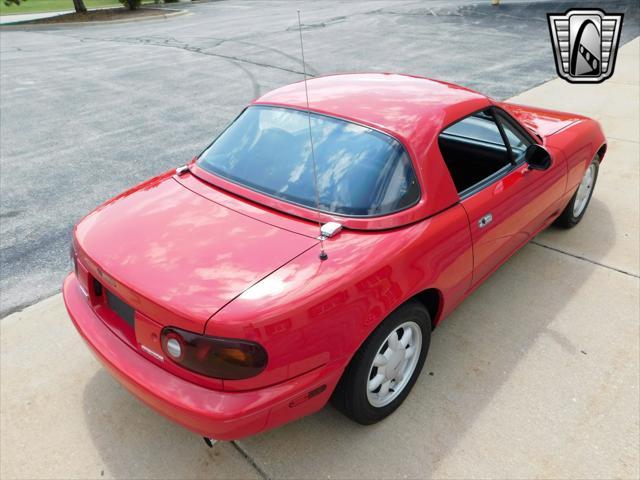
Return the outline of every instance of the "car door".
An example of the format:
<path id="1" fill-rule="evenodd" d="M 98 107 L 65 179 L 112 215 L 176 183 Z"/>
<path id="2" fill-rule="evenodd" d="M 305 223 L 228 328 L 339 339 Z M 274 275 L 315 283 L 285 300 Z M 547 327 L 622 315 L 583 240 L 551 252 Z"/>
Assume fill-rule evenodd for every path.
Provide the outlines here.
<path id="1" fill-rule="evenodd" d="M 496 108 L 492 108 L 467 117 L 444 131 L 439 138 L 441 150 L 459 191 L 460 201 L 467 214 L 472 236 L 474 260 L 473 285 L 481 281 L 494 270 L 520 246 L 524 243 L 554 214 L 557 203 L 563 192 L 566 171 L 556 165 L 544 171 L 530 170 L 524 160 L 524 152 L 535 140 L 506 113 Z M 561 161 L 552 158 L 552 162 Z"/>

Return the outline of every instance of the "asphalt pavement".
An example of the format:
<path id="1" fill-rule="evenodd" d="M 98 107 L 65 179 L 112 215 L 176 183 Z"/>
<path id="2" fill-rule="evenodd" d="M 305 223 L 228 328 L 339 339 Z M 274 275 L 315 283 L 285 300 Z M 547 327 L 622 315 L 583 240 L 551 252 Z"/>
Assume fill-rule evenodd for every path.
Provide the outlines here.
<path id="1" fill-rule="evenodd" d="M 296 9 L 302 10 L 306 57 L 310 75 L 372 71 L 410 73 L 450 81 L 479 90 L 501 100 L 556 77 L 546 21 L 546 12 L 560 12 L 584 2 L 527 2 L 506 0 L 497 8 L 488 2 L 387 0 L 360 2 L 329 0 L 319 2 L 221 1 L 179 5 L 191 14 L 167 19 L 104 25 L 0 29 L 0 119 L 0 318 L 57 292 L 68 266 L 68 247 L 72 225 L 100 203 L 147 178 L 184 163 L 202 150 L 250 100 L 269 90 L 301 79 Z M 640 34 L 637 1 L 607 1 L 607 10 L 625 13 L 622 43 Z"/>
<path id="2" fill-rule="evenodd" d="M 404 405 L 382 423 L 363 428 L 329 408 L 273 431 L 236 442 L 218 442 L 209 450 L 200 438 L 149 410 L 124 390 L 95 361 L 69 321 L 57 291 L 65 271 L 69 228 L 87 211 L 128 186 L 188 160 L 252 98 L 273 87 L 299 79 L 293 5 L 276 2 L 216 2 L 188 6 L 193 15 L 129 24 L 29 31 L 0 31 L 0 153 L 1 301 L 3 312 L 16 311 L 0 320 L 0 478 L 446 478 L 640 479 L 640 377 L 640 41 L 637 37 L 621 48 L 614 77 L 597 86 L 575 86 L 556 78 L 543 14 L 576 3 L 528 4 L 505 1 L 496 14 L 487 3 L 474 8 L 462 2 L 303 3 L 307 60 L 313 74 L 349 70 L 404 71 L 454 81 L 512 101 L 586 114 L 601 121 L 610 144 L 587 215 L 572 231 L 549 228 L 507 262 L 435 331 L 424 371 Z M 638 9 L 607 1 L 607 11 L 626 11 L 623 43 L 638 35 Z"/>

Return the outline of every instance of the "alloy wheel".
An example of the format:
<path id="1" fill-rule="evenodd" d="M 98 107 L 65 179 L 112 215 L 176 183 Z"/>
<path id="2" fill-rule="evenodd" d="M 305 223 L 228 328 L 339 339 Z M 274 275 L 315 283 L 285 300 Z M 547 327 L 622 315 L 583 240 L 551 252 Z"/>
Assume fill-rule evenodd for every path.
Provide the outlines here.
<path id="1" fill-rule="evenodd" d="M 573 208 L 573 213 L 574 217 L 579 217 L 583 212 L 587 205 L 594 185 L 596 166 L 592 163 L 587 170 L 578 188 Z"/>
<path id="2" fill-rule="evenodd" d="M 402 392 L 409 382 L 417 366 L 422 346 L 422 332 L 418 324 L 412 321 L 408 321 L 395 328 L 380 345 L 371 365 L 367 382 L 367 400 L 374 407 L 384 407 L 393 401 Z"/>

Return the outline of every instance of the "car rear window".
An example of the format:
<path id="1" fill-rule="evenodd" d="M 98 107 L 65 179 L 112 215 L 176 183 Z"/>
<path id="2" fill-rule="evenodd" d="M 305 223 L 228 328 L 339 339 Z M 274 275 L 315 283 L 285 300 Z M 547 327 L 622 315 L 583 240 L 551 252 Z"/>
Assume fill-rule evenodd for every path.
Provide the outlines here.
<path id="1" fill-rule="evenodd" d="M 357 124 L 331 117 L 312 113 L 310 119 L 317 171 L 320 210 L 350 216 L 379 216 L 399 211 L 416 203 L 419 198 L 419 186 L 409 157 L 400 143 L 388 135 Z M 267 106 L 253 106 L 246 109 L 199 157 L 198 165 L 211 173 L 265 194 L 296 204 L 316 209 L 316 198 L 307 112 L 293 109 Z"/>

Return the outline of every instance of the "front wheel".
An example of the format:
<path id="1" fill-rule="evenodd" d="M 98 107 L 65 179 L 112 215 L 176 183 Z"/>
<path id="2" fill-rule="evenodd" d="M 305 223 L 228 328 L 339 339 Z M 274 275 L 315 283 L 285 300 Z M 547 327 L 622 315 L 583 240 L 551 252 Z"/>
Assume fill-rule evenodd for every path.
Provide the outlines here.
<path id="1" fill-rule="evenodd" d="M 593 193 L 599 170 L 599 157 L 596 155 L 585 172 L 580 184 L 575 193 L 564 210 L 556 220 L 554 224 L 566 228 L 571 228 L 580 222 L 586 211 Z"/>
<path id="2" fill-rule="evenodd" d="M 430 341 L 431 323 L 429 313 L 423 305 L 417 302 L 410 302 L 401 306 L 385 319 L 364 343 L 354 356 L 344 373 L 332 397 L 332 403 L 348 417 L 361 424 L 373 424 L 385 418 L 398 408 L 407 396 L 418 377 L 425 361 Z"/>

